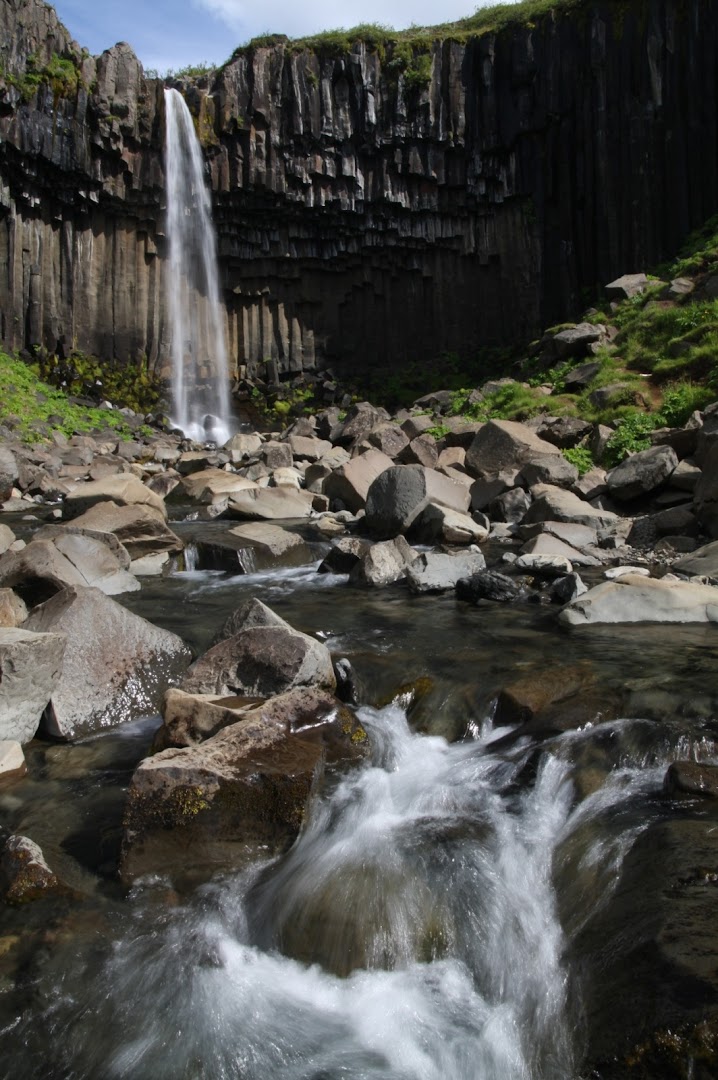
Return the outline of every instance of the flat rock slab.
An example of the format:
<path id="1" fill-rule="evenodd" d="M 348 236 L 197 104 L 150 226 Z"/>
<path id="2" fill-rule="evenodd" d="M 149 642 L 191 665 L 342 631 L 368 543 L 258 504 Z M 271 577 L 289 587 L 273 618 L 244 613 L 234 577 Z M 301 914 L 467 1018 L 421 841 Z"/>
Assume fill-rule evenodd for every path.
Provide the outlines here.
<path id="1" fill-rule="evenodd" d="M 218 468 L 210 468 L 189 475 L 183 478 L 179 487 L 173 493 L 174 502 L 184 496 L 189 502 L 204 504 L 210 504 L 224 497 L 231 497 L 247 490 L 257 490 L 257 484 L 253 481 L 236 473 L 228 472 Z"/>
<path id="2" fill-rule="evenodd" d="M 179 676 L 191 659 L 191 652 L 179 637 L 130 612 L 97 589 L 74 587 L 65 590 L 35 609 L 25 625 L 31 631 L 60 633 L 66 635 L 67 643 L 61 677 L 52 692 L 52 697 L 43 721 L 43 729 L 53 737 L 68 739 L 87 734 L 159 711 L 165 691 Z"/>
<path id="3" fill-rule="evenodd" d="M 455 588 L 457 582 L 462 578 L 468 577 L 486 568 L 483 555 L 479 553 L 452 555 L 437 552 L 421 553 L 406 569 L 406 578 L 410 591 L 418 594 L 442 592 Z"/>
<path id="4" fill-rule="evenodd" d="M 17 740 L 21 744 L 29 742 L 36 734 L 44 711 L 61 680 L 66 643 L 66 634 L 61 632 L 37 633 L 27 628 L 0 628 L 0 740 Z"/>
<path id="5" fill-rule="evenodd" d="M 280 526 L 265 522 L 252 522 L 229 529 L 229 534 L 237 539 L 245 546 L 253 550 L 263 565 L 271 565 L 279 563 L 283 565 L 300 565 L 311 560 L 311 551 L 302 537 Z"/>
<path id="6" fill-rule="evenodd" d="M 164 501 L 161 497 L 152 491 L 134 475 L 125 473 L 107 477 L 101 480 L 76 484 L 66 497 L 63 509 L 64 517 L 68 519 L 78 516 L 99 502 L 109 501 L 121 505 L 129 505 L 136 504 L 149 506 L 166 519 L 167 513 Z"/>
<path id="7" fill-rule="evenodd" d="M 113 535 L 127 551 L 131 561 L 154 553 L 182 551 L 183 546 L 181 539 L 167 527 L 164 516 L 151 506 L 141 504 L 119 505 L 109 502 L 99 502 L 73 520 L 72 527 L 77 530 L 85 530 L 93 533 Z"/>
<path id="8" fill-rule="evenodd" d="M 309 492 L 296 490 L 290 487 L 256 488 L 231 493 L 227 511 L 228 516 L 251 520 L 267 520 L 298 519 L 308 517 L 312 514 L 314 496 Z"/>
<path id="9" fill-rule="evenodd" d="M 566 626 L 652 622 L 667 623 L 718 622 L 718 587 L 673 580 L 647 578 L 634 574 L 626 574 L 618 579 L 601 583 L 565 607 L 559 615 L 559 621 Z"/>

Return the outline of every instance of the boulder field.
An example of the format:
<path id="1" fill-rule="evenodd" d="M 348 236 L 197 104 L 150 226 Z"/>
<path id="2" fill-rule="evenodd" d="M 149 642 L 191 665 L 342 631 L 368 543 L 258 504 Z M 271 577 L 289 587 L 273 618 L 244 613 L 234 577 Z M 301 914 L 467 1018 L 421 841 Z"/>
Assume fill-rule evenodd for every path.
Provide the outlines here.
<path id="1" fill-rule="evenodd" d="M 8 438 L 1 447 L 7 476 L 0 540 L 0 765 L 9 778 L 23 774 L 22 746 L 37 735 L 70 741 L 155 711 L 164 714 L 153 756 L 140 764 L 130 788 L 121 868 L 125 880 L 173 861 L 165 851 L 181 849 L 207 867 L 220 865 L 227 845 L 286 844 L 300 827 L 308 794 L 325 768 L 366 752 L 366 737 L 348 703 L 357 698 L 349 666 L 313 637 L 298 631 L 256 599 L 242 606 L 216 631 L 210 647 L 197 658 L 180 638 L 130 612 L 118 598 L 140 588 L 143 580 L 190 564 L 242 573 L 278 566 L 314 566 L 318 573 L 343 575 L 346 590 L 404 587 L 419 598 L 453 590 L 460 605 L 541 604 L 571 633 L 587 633 L 593 624 L 717 622 L 718 532 L 714 510 L 714 405 L 608 471 L 596 467 L 582 477 L 560 448 L 595 436 L 592 426 L 569 418 L 542 416 L 525 423 L 497 419 L 478 424 L 452 416 L 438 429 L 420 407 L 394 415 L 361 401 L 342 414 L 335 408 L 294 420 L 284 431 L 237 433 L 223 446 L 198 446 L 169 433 L 122 441 L 55 434 L 46 446 L 27 446 Z"/>

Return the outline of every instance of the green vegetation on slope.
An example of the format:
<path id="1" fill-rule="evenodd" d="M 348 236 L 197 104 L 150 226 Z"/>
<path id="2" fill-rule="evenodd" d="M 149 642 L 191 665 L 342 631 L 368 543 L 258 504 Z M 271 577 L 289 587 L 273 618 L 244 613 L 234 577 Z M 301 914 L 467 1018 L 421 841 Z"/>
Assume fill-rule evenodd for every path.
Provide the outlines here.
<path id="1" fill-rule="evenodd" d="M 123 415 L 114 411 L 87 406 L 74 401 L 64 392 L 42 381 L 34 370 L 26 363 L 0 351 L 0 384 L 3 388 L 2 401 L 0 405 L 0 424 L 12 429 L 18 437 L 28 442 L 37 442 L 56 429 L 68 435 L 110 431 L 123 438 L 130 437 L 133 431 Z"/>

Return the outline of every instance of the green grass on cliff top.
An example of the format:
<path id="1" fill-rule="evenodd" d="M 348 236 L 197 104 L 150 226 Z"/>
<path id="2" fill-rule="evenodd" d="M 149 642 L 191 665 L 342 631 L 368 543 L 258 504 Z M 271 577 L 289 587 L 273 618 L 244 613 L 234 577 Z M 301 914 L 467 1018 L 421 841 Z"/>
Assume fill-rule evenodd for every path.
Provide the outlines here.
<path id="1" fill-rule="evenodd" d="M 522 0 L 517 3 L 503 3 L 477 9 L 473 15 L 453 22 L 427 26 L 413 25 L 404 30 L 395 30 L 388 26 L 376 24 L 362 24 L 350 29 L 339 28 L 300 38 L 291 39 L 281 34 L 267 34 L 256 37 L 235 50 L 232 59 L 244 52 L 254 48 L 284 44 L 294 52 L 306 49 L 319 52 L 345 53 L 358 41 L 378 49 L 392 42 L 406 42 L 419 45 L 438 39 L 462 41 L 485 34 L 499 32 L 511 26 L 526 26 L 549 14 L 562 15 L 586 5 L 590 0 Z M 623 9 L 639 0 L 608 0 Z"/>

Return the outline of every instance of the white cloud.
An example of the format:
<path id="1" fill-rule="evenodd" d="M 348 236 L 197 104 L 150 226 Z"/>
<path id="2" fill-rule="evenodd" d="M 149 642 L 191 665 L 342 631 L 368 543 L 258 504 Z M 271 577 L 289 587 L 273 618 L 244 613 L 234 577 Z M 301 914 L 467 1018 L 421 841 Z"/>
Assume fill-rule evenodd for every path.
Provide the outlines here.
<path id="1" fill-rule="evenodd" d="M 195 4 L 223 21 L 229 29 L 242 36 L 244 40 L 267 31 L 286 34 L 293 37 L 339 27 L 349 28 L 362 23 L 376 23 L 399 29 L 413 24 L 431 25 L 468 16 L 477 8 L 476 0 L 444 0 L 440 6 L 433 0 L 367 0 L 339 3 L 334 0 L 310 0 L 302 4 L 291 4 L 284 0 L 266 0 L 261 4 L 251 3 L 246 0 L 194 0 Z"/>

